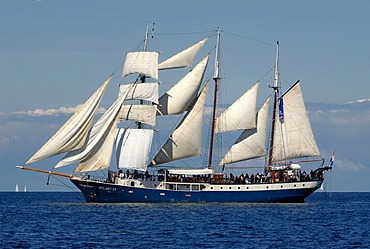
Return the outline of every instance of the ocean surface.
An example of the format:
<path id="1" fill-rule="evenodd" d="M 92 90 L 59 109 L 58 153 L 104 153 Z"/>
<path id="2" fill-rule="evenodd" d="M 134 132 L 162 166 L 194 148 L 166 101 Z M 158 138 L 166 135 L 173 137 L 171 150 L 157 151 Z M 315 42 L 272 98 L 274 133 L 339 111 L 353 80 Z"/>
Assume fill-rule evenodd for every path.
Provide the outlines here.
<path id="1" fill-rule="evenodd" d="M 167 248 L 306 248 L 370 248 L 370 193 L 328 193 L 320 192 L 312 194 L 303 204 L 241 204 L 231 203 L 227 204 L 215 203 L 189 204 L 103 204 L 85 203 L 81 193 L 67 192 L 32 192 L 20 193 L 0 192 L 1 221 L 0 236 L 0 248 Z"/>

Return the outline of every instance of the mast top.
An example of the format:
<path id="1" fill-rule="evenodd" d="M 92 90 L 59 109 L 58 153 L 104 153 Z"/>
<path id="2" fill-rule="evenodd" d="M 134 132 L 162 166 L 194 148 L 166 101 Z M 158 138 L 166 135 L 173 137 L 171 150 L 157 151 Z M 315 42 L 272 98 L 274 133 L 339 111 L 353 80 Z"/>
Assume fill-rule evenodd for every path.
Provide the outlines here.
<path id="1" fill-rule="evenodd" d="M 220 27 L 218 27 L 217 30 L 217 38 L 216 45 L 215 60 L 215 64 L 214 75 L 213 79 L 220 79 L 219 70 L 219 51 L 220 35 Z"/>
<path id="2" fill-rule="evenodd" d="M 145 35 L 144 40 L 144 42 L 143 51 L 147 51 L 148 49 L 148 39 L 150 27 L 151 27 L 152 35 L 151 37 L 153 38 L 154 28 L 155 23 L 151 23 L 150 25 L 148 22 Z"/>
<path id="3" fill-rule="evenodd" d="M 279 63 L 279 41 L 277 41 L 276 48 L 276 52 L 275 69 L 274 84 L 273 88 L 276 90 L 278 89 L 279 73 L 279 67 L 278 69 Z"/>

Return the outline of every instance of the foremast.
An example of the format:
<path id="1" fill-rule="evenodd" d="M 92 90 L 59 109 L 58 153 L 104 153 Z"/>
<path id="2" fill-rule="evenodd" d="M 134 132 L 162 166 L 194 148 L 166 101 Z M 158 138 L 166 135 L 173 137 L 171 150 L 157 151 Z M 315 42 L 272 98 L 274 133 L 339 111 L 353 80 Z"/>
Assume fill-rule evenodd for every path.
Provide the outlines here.
<path id="1" fill-rule="evenodd" d="M 154 31 L 154 22 L 153 24 L 147 24 L 147 26 L 144 39 L 143 52 L 146 52 L 148 49 L 148 43 L 149 31 L 150 25 L 152 25 L 152 31 Z M 140 74 L 139 76 L 141 83 L 145 83 L 146 81 L 146 75 L 144 74 Z M 142 128 L 142 124 L 141 122 L 137 122 L 137 126 L 139 130 L 140 129 Z M 143 100 L 140 100 L 140 105 L 144 104 L 143 103 Z"/>
<path id="2" fill-rule="evenodd" d="M 217 100 L 218 86 L 220 80 L 219 67 L 219 53 L 220 33 L 220 27 L 218 27 L 217 32 L 216 52 L 215 53 L 215 66 L 213 79 L 215 84 L 214 85 L 213 107 L 212 113 L 211 128 L 209 154 L 208 163 L 207 168 L 210 169 L 212 168 L 213 148 L 214 140 L 215 129 L 216 111 Z"/>

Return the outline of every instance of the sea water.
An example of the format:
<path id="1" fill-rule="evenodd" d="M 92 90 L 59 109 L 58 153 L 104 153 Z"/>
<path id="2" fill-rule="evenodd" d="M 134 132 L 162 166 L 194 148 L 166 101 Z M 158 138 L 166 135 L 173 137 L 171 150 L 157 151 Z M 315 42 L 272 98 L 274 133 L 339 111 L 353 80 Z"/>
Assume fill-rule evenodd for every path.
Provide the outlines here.
<path id="1" fill-rule="evenodd" d="M 332 193 L 318 192 L 307 198 L 305 203 L 297 204 L 242 204 L 238 203 L 156 204 L 107 204 L 85 203 L 81 193 L 67 192 L 33 192 L 19 193 L 0 192 L 1 235 L 0 248 L 167 248 L 370 248 L 370 193 Z"/>

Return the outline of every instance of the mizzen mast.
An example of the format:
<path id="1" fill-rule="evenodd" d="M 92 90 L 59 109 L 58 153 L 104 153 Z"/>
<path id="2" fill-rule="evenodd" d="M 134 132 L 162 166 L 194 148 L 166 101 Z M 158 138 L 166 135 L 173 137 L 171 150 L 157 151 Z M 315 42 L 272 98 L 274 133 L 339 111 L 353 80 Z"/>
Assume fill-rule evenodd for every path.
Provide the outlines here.
<path id="1" fill-rule="evenodd" d="M 215 84 L 214 90 L 213 107 L 212 113 L 211 128 L 210 143 L 209 154 L 208 165 L 208 169 L 212 169 L 213 146 L 214 140 L 215 126 L 215 122 L 216 110 L 217 99 L 218 85 L 220 78 L 221 80 L 219 73 L 219 53 L 220 33 L 220 27 L 218 27 L 217 32 L 216 52 L 215 53 L 215 66 L 213 79 Z"/>
<path id="2" fill-rule="evenodd" d="M 274 91 L 274 99 L 272 115 L 271 130 L 271 134 L 269 148 L 269 154 L 267 167 L 267 171 L 270 171 L 272 166 L 272 158 L 274 143 L 274 133 L 276 118 L 277 105 L 279 94 L 279 88 L 278 84 L 279 80 L 279 67 L 278 69 L 279 61 L 279 41 L 277 41 L 276 48 L 276 54 L 275 69 L 274 80 L 274 84 L 272 87 Z"/>

